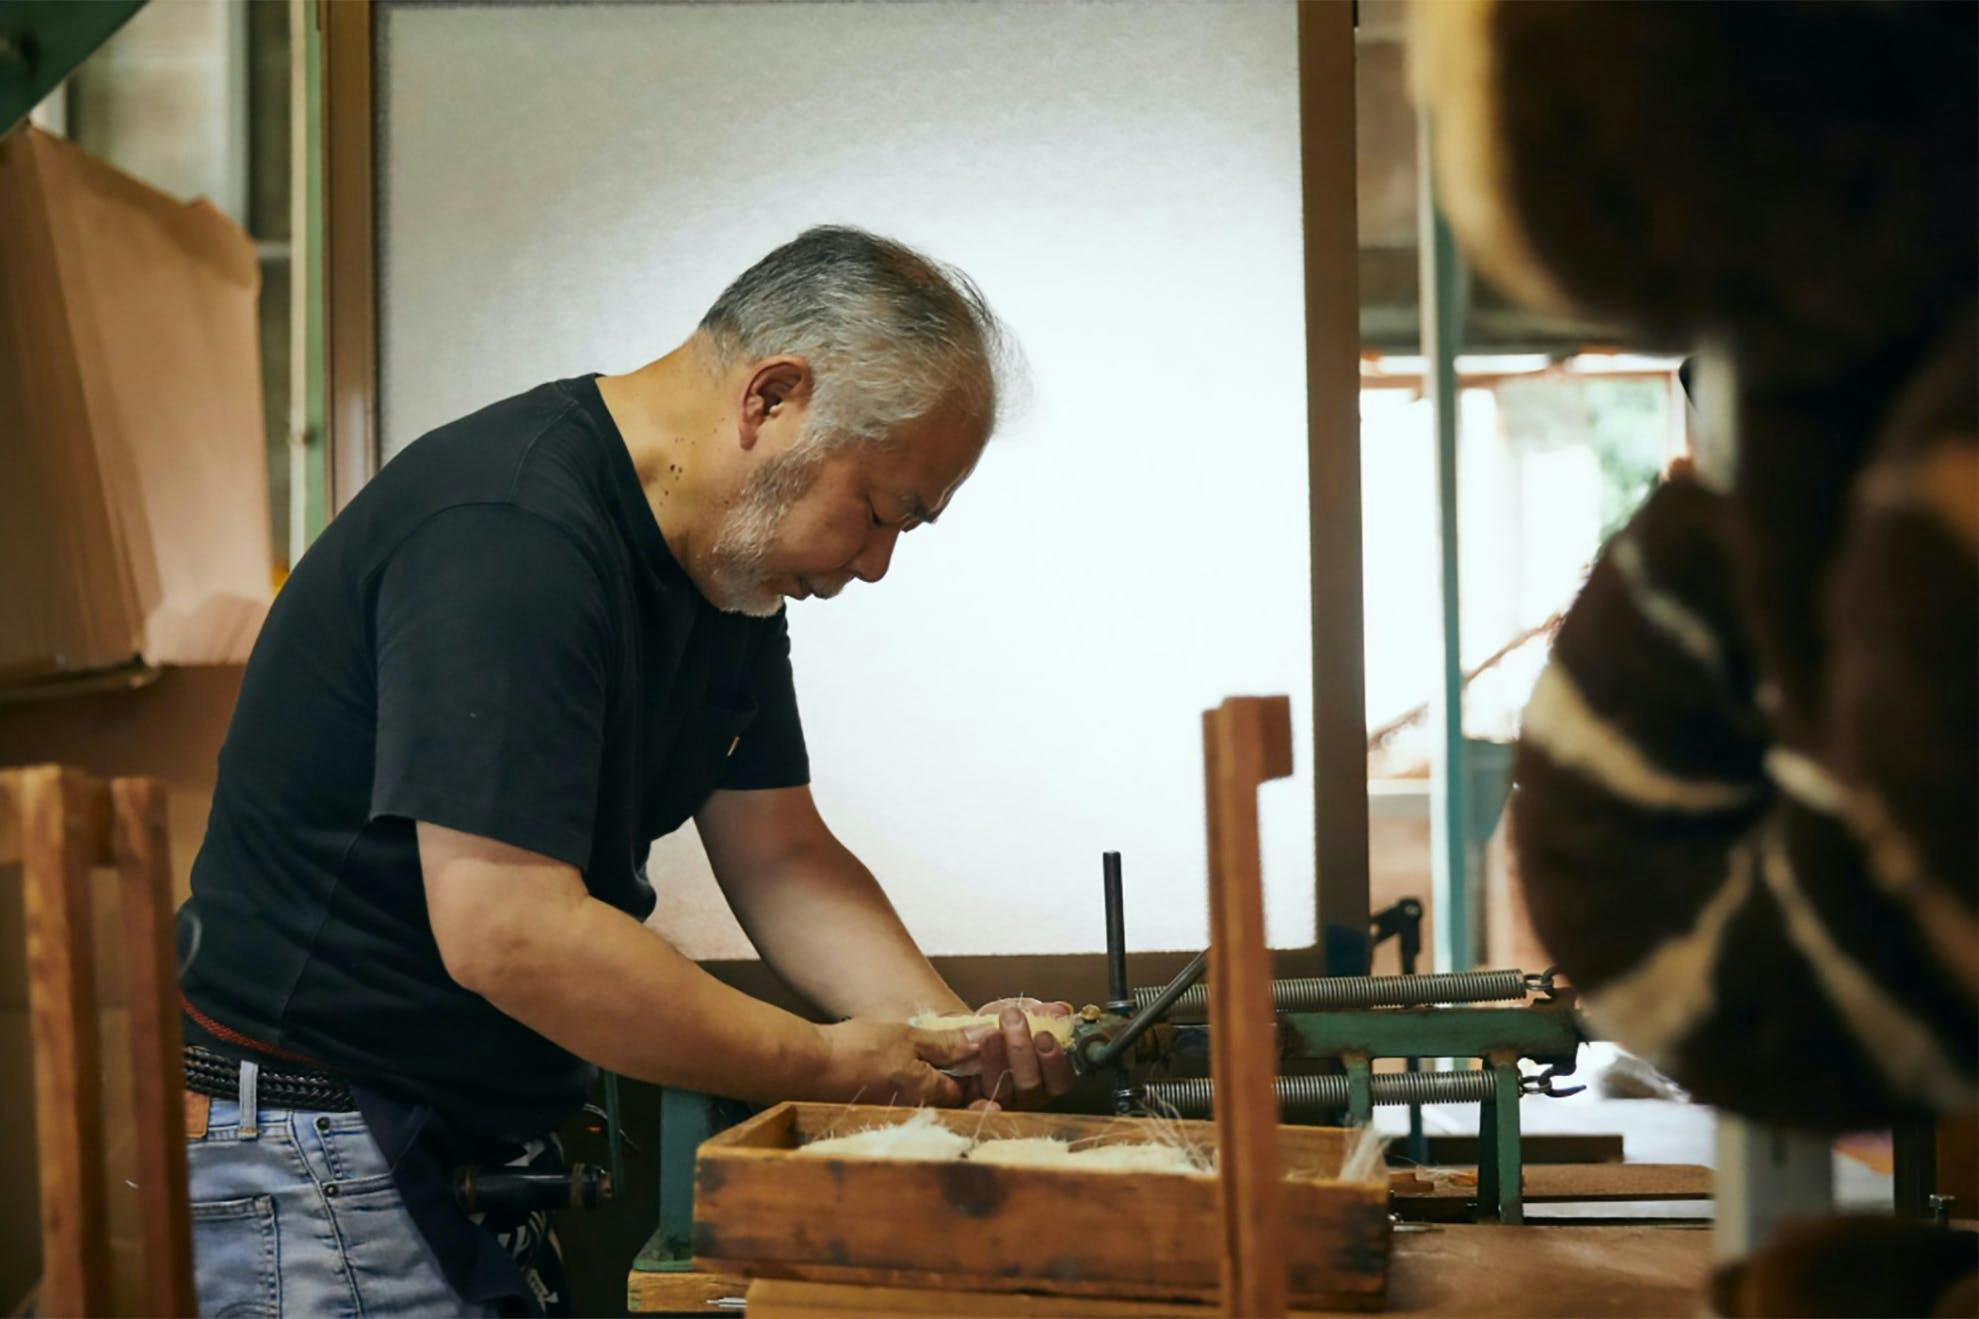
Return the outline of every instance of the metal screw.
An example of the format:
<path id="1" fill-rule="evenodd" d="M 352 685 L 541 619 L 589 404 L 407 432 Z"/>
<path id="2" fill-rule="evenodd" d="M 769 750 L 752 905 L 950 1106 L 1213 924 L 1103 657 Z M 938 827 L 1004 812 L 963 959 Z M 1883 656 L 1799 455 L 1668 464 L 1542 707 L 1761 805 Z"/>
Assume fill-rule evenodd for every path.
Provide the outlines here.
<path id="1" fill-rule="evenodd" d="M 1936 1227 L 1944 1228 L 1949 1226 L 1950 1209 L 1956 1197 L 1945 1194 L 1930 1194 L 1926 1199 L 1932 1221 Z"/>
<path id="2" fill-rule="evenodd" d="M 325 1186 L 324 1191 L 325 1197 L 334 1198 L 339 1194 L 339 1186 L 335 1183 L 331 1183 Z"/>
<path id="3" fill-rule="evenodd" d="M 331 1124 L 330 1118 L 326 1116 L 319 1116 L 315 1121 L 316 1129 L 320 1132 L 326 1133 L 330 1130 Z"/>

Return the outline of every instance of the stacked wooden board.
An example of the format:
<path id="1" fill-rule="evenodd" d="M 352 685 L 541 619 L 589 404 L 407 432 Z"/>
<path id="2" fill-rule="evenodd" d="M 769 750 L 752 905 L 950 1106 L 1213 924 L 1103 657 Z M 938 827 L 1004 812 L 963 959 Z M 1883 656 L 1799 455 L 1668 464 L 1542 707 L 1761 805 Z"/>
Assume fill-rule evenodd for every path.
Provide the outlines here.
<path id="1" fill-rule="evenodd" d="M 119 172 L 65 141 L 23 126 L 0 142 L 0 526 L 0 683 L 105 669 L 139 659 L 152 663 L 210 663 L 244 659 L 268 606 L 272 562 L 257 320 L 259 272 L 253 243 L 240 228 L 205 202 L 183 203 Z"/>

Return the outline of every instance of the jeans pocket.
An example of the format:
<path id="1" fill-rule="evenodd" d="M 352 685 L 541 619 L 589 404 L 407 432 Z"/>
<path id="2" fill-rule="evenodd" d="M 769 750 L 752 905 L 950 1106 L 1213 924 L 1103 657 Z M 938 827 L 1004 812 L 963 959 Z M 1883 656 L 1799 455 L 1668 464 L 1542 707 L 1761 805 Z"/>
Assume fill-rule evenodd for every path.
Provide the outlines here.
<path id="1" fill-rule="evenodd" d="M 201 1316 L 231 1319 L 278 1319 L 281 1308 L 278 1225 L 273 1197 L 264 1195 L 191 1204 L 196 1289 Z"/>
<path id="2" fill-rule="evenodd" d="M 303 1139 L 314 1138 L 323 1155 L 330 1177 L 340 1184 L 340 1193 L 350 1193 L 392 1184 L 391 1166 L 362 1119 L 355 1114 L 342 1115 L 316 1115 Z"/>

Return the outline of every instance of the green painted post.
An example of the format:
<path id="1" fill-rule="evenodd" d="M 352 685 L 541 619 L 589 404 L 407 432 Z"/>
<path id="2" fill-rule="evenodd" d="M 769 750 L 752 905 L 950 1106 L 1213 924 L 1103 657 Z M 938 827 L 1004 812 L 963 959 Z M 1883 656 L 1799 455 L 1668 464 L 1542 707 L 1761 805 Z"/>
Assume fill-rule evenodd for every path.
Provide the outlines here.
<path id="1" fill-rule="evenodd" d="M 1373 1104 L 1371 1094 L 1371 1059 L 1366 1053 L 1347 1053 L 1342 1058 L 1348 1085 L 1349 1107 L 1348 1122 L 1354 1127 L 1370 1125 L 1373 1120 Z"/>
<path id="2" fill-rule="evenodd" d="M 1431 406 L 1436 447 L 1440 605 L 1442 625 L 1441 677 L 1430 705 L 1441 739 L 1431 776 L 1432 897 L 1437 971 L 1460 971 L 1477 965 L 1473 886 L 1468 881 L 1468 837 L 1460 625 L 1457 470 L 1459 394 L 1455 363 L 1463 335 L 1463 272 L 1449 229 L 1437 208 L 1431 157 L 1432 131 L 1424 115 L 1418 133 L 1420 328 L 1426 395 Z"/>
<path id="3" fill-rule="evenodd" d="M 1519 1107 L 1521 1088 L 1516 1058 L 1500 1057 L 1489 1063 L 1496 1081 L 1496 1096 L 1491 1104 L 1484 1106 L 1479 1131 L 1481 1159 L 1486 1148 L 1491 1149 L 1497 1174 L 1496 1200 L 1497 1222 L 1506 1225 L 1523 1224 L 1523 1178 Z M 1487 1116 L 1492 1120 L 1488 1127 L 1482 1120 Z M 1480 1176 L 1480 1195 L 1482 1199 L 1482 1180 Z"/>
<path id="4" fill-rule="evenodd" d="M 724 1127 L 717 1114 L 718 1100 L 704 1094 L 671 1088 L 662 1090 L 659 1169 L 659 1238 L 664 1258 L 640 1261 L 641 1268 L 675 1271 L 691 1269 L 695 1155 L 698 1145 Z"/>

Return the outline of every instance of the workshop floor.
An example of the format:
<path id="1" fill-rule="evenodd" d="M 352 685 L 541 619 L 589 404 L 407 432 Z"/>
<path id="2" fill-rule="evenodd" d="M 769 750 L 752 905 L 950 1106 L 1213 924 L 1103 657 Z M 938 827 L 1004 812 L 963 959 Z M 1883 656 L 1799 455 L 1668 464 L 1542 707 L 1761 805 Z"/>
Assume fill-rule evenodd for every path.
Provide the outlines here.
<path id="1" fill-rule="evenodd" d="M 1584 1045 L 1581 1064 L 1572 1080 L 1588 1087 L 1583 1093 L 1560 1099 L 1529 1097 L 1521 1102 L 1521 1128 L 1528 1133 L 1621 1134 L 1628 1163 L 1714 1165 L 1715 1118 L 1711 1109 L 1664 1098 L 1617 1098 L 1602 1093 L 1601 1076 L 1617 1063 L 1618 1051 L 1610 1044 Z M 1888 1162 L 1877 1158 L 1874 1140 L 1868 1142 L 1868 1158 L 1837 1153 L 1834 1157 L 1836 1208 L 1862 1211 L 1887 1210 L 1892 1202 L 1893 1180 L 1887 1171 L 1878 1171 L 1869 1164 Z M 1553 1204 L 1528 1206 L 1529 1219 L 1605 1217 L 1709 1219 L 1710 1201 L 1645 1201 L 1593 1205 Z M 1471 1134 L 1477 1131 L 1478 1108 L 1474 1105 L 1437 1105 L 1424 1108 L 1424 1127 L 1431 1134 Z M 1377 1128 L 1399 1135 L 1407 1131 L 1407 1109 L 1377 1108 Z"/>

